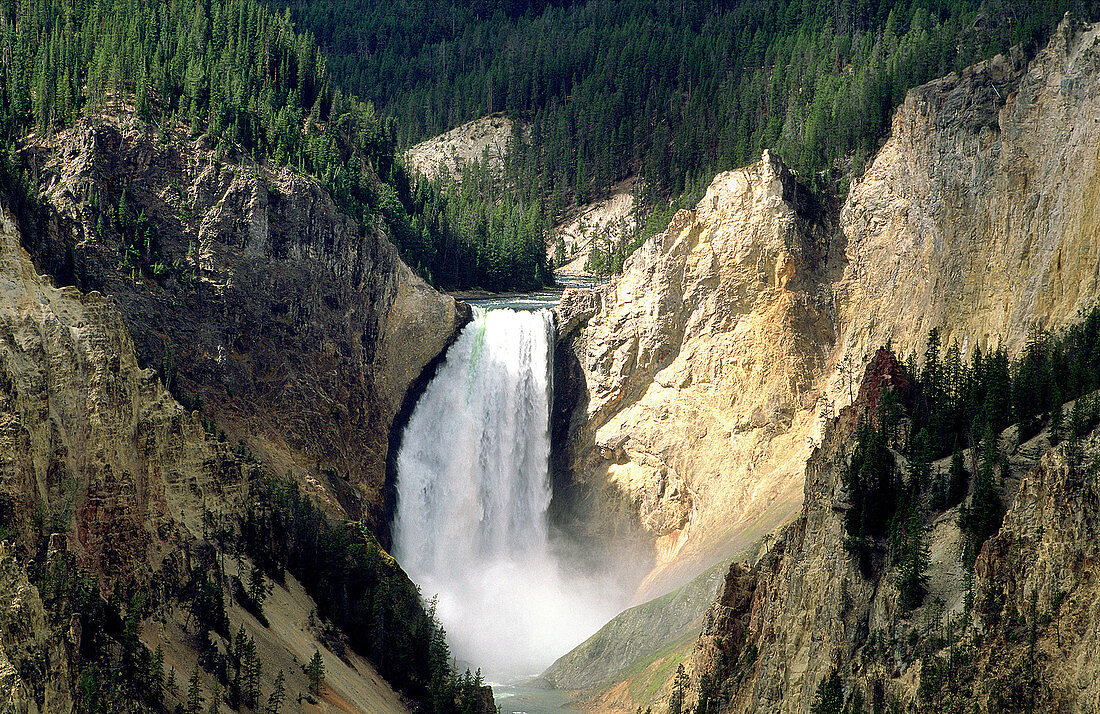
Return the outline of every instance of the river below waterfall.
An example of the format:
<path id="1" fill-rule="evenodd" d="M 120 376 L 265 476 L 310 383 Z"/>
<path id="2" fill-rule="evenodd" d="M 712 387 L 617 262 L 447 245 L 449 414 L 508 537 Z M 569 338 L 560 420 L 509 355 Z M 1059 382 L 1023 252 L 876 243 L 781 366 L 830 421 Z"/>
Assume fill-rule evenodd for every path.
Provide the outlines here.
<path id="1" fill-rule="evenodd" d="M 393 526 L 394 554 L 427 599 L 436 598 L 436 611 L 456 660 L 480 668 L 486 680 L 494 684 L 503 711 L 545 714 L 564 711 L 565 696 L 524 683 L 593 633 L 622 609 L 628 595 L 614 578 L 576 571 L 557 547 L 546 515 L 550 502 L 550 412 L 553 396 L 554 320 L 549 308 L 558 302 L 560 290 L 528 295 L 494 296 L 474 301 L 474 316 L 456 340 L 417 403 L 404 430 L 397 456 L 397 503 Z"/>

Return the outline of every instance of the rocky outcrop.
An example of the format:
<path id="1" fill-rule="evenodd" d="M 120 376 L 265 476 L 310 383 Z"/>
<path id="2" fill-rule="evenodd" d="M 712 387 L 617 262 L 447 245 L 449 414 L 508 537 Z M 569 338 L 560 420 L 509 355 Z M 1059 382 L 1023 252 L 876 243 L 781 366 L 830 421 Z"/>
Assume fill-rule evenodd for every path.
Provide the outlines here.
<path id="1" fill-rule="evenodd" d="M 931 327 L 967 351 L 1003 345 L 1016 352 L 1032 330 L 1062 326 L 1096 300 L 1100 227 L 1095 214 L 1100 136 L 1097 75 L 1100 70 L 1100 27 L 1079 27 L 1067 20 L 1031 64 L 1004 56 L 912 91 L 895 116 L 893 134 L 840 213 L 848 266 L 835 288 L 841 337 L 834 361 L 849 369 L 859 365 L 874 346 L 889 340 L 904 353 L 919 352 Z M 843 674 L 847 694 L 859 691 L 867 702 L 892 702 L 934 711 L 1090 711 L 1096 707 L 1093 625 L 1096 603 L 1093 567 L 1097 502 L 1085 473 L 1099 446 L 1095 437 L 1033 457 L 1047 447 L 1042 437 L 1016 448 L 1012 429 L 1000 438 L 1012 453 L 1008 493 L 1021 478 L 1000 532 L 985 545 L 974 570 L 974 620 L 962 620 L 966 588 L 954 508 L 931 523 L 930 593 L 923 608 L 909 616 L 899 611 L 894 583 L 863 578 L 843 545 L 844 493 L 838 489 L 836 442 L 844 442 L 843 418 L 808 462 L 804 509 L 759 567 L 749 635 L 716 633 L 722 643 L 752 644 L 756 657 L 733 665 L 698 649 L 697 674 L 720 678 L 729 711 L 809 711 L 821 683 L 833 670 Z M 829 392 L 841 403 L 849 399 L 841 377 Z"/>
<path id="2" fill-rule="evenodd" d="M 1049 45 L 1029 63 L 1015 52 L 912 90 L 895 115 L 892 134 L 831 224 L 826 210 L 808 205 L 788 171 L 767 153 L 758 165 L 718 176 L 695 211 L 682 212 L 629 260 L 620 279 L 586 302 L 568 294 L 559 314 L 566 346 L 581 364 L 588 407 L 570 425 L 570 465 L 576 482 L 627 496 L 655 545 L 657 565 L 645 594 L 662 591 L 699 571 L 704 564 L 736 553 L 798 512 L 804 461 L 820 438 L 822 421 L 852 399 L 852 382 L 879 346 L 891 341 L 898 355 L 922 353 L 929 329 L 939 327 L 944 344 L 957 343 L 965 354 L 1002 345 L 1014 354 L 1032 331 L 1064 325 L 1100 295 L 1100 81 L 1099 29 L 1063 21 Z"/>
<path id="3" fill-rule="evenodd" d="M 5 660 L 0 661 L 0 711 L 71 712 L 71 692 L 74 682 L 69 663 L 79 645 L 79 627 L 63 637 L 48 616 L 38 590 L 29 581 L 15 544 L 33 543 L 42 531 L 52 532 L 43 572 L 44 583 L 54 582 L 52 573 L 68 555 L 67 537 L 84 572 L 110 587 L 123 577 L 132 582 L 149 582 L 169 542 L 175 542 L 187 529 L 173 518 L 185 510 L 191 515 L 183 520 L 198 528 L 200 501 L 213 484 L 239 475 L 239 465 L 224 446 L 208 444 L 202 426 L 166 393 L 152 370 L 141 370 L 121 316 L 110 300 L 97 293 L 83 294 L 73 287 L 55 288 L 37 272 L 21 244 L 11 215 L 0 212 L 0 506 L 0 529 L 12 543 L 0 545 L 0 642 Z"/>
<path id="4" fill-rule="evenodd" d="M 29 543 L 37 527 L 71 532 L 84 565 L 110 582 L 116 574 L 140 572 L 151 555 L 149 545 L 160 526 L 164 537 L 173 531 L 168 516 L 185 507 L 198 525 L 197 504 L 211 483 L 239 478 L 240 466 L 224 445 L 210 444 L 197 417 L 184 411 L 164 389 L 153 370 L 139 367 L 123 318 L 110 300 L 99 293 L 83 294 L 73 287 L 53 288 L 44 276 L 39 276 L 21 244 L 10 214 L 0 214 L 0 497 L 4 501 L 10 534 Z"/>
<path id="5" fill-rule="evenodd" d="M 872 581 L 862 575 L 856 559 L 845 548 L 844 516 L 846 494 L 841 476 L 859 414 L 867 413 L 881 391 L 870 386 L 889 382 L 880 378 L 894 371 L 887 365 L 879 369 L 869 368 L 860 393 L 854 404 L 829 423 L 820 447 L 816 448 L 806 466 L 804 501 L 800 516 L 784 529 L 774 545 L 750 572 L 735 563 L 720 596 L 704 617 L 704 627 L 690 666 L 697 685 L 704 675 L 720 683 L 717 693 L 732 711 L 808 712 L 820 681 L 834 669 L 845 671 L 855 657 L 854 650 L 868 640 L 869 632 L 895 641 L 900 634 L 891 628 L 897 610 L 897 592 L 888 578 Z"/>
<path id="6" fill-rule="evenodd" d="M 1044 454 L 1039 465 L 1023 479 L 998 534 L 988 541 L 975 566 L 975 603 L 982 630 L 973 652 L 974 660 L 955 678 L 966 686 L 959 692 L 947 681 L 935 692 L 951 711 L 967 699 L 984 699 L 992 706 L 1017 698 L 1017 703 L 1036 711 L 1093 712 L 1100 701 L 1100 665 L 1094 656 L 1100 646 L 1096 615 L 1100 602 L 1100 569 L 1098 562 L 1100 535 L 1100 489 L 1095 478 L 1095 468 L 1100 452 L 1100 433 L 1080 442 L 1070 442 Z"/>
<path id="7" fill-rule="evenodd" d="M 574 414 L 571 436 L 573 480 L 629 493 L 641 522 L 657 542 L 657 565 L 651 591 L 691 579 L 717 550 L 734 553 L 790 517 L 796 509 L 806 437 L 812 425 L 834 336 L 834 315 L 829 293 L 821 288 L 839 267 L 839 255 L 830 255 L 826 227 L 816 220 L 810 200 L 781 161 L 766 153 L 759 164 L 718 176 L 694 211 L 680 211 L 665 232 L 650 239 L 629 258 L 622 275 L 591 299 L 567 292 L 558 311 L 566 347 L 581 365 L 588 398 L 584 414 Z"/>
<path id="8" fill-rule="evenodd" d="M 945 345 L 956 339 L 961 347 L 1006 345 L 1014 353 L 1034 329 L 1052 328 L 1073 319 L 1080 307 L 1090 306 L 1100 292 L 1100 51 L 1100 27 L 1082 27 L 1067 19 L 1059 26 L 1048 46 L 1027 65 L 1017 53 L 994 59 L 910 91 L 894 117 L 891 136 L 851 193 L 840 215 L 849 266 L 836 292 L 842 320 L 842 353 L 857 361 L 891 337 L 899 354 L 922 351 L 929 328 L 940 327 Z"/>
<path id="9" fill-rule="evenodd" d="M 757 675 L 726 673 L 752 685 L 737 695 L 745 710 L 806 711 L 819 682 L 836 664 L 837 652 L 850 652 L 861 622 L 887 622 L 893 611 L 890 596 L 872 593 L 846 557 L 831 500 L 834 483 L 823 425 L 853 399 L 856 380 L 881 345 L 890 343 L 900 356 L 922 353 L 930 328 L 938 328 L 944 345 L 958 344 L 965 357 L 1000 344 L 1015 354 L 1033 330 L 1063 326 L 1100 296 L 1100 91 L 1100 27 L 1078 25 L 1066 19 L 1045 48 L 1029 61 L 1015 52 L 912 90 L 895 114 L 891 136 L 862 178 L 854 184 L 833 226 L 826 211 L 806 205 L 792 179 L 774 159 L 717 177 L 695 211 L 681 213 L 626 264 L 623 276 L 593 299 L 567 295 L 559 315 L 565 349 L 576 357 L 587 400 L 573 416 L 568 442 L 575 481 L 630 503 L 654 546 L 657 565 L 639 594 L 660 593 L 716 559 L 751 553 L 750 543 L 805 509 L 759 566 L 768 576 L 757 586 L 752 618 L 761 636 Z M 962 576 L 952 559 L 959 537 L 950 514 L 933 524 L 940 559 L 937 594 L 944 606 L 929 622 L 959 608 Z M 872 679 L 894 681 L 903 700 L 915 685 L 899 649 L 894 664 Z"/>
<path id="10" fill-rule="evenodd" d="M 639 179 L 631 178 L 612 186 L 606 198 L 592 203 L 569 208 L 552 230 L 549 239 L 549 255 L 559 275 L 586 275 L 593 248 L 597 248 L 605 253 L 623 249 L 631 239 L 637 227 L 637 208 L 635 197 L 639 188 Z"/>
<path id="11" fill-rule="evenodd" d="M 498 170 L 502 167 L 504 158 L 510 150 L 510 143 L 517 140 L 530 141 L 530 129 L 502 115 L 491 115 L 464 124 L 440 135 L 417 144 L 407 150 L 404 156 L 406 163 L 417 173 L 431 179 L 447 177 L 461 181 L 465 166 L 487 159 L 490 169 Z"/>
<path id="12" fill-rule="evenodd" d="M 30 582 L 27 572 L 13 553 L 10 543 L 0 541 L 0 712 L 18 714 L 32 712 L 36 714 L 68 714 L 74 709 L 71 694 L 72 679 L 69 664 L 78 633 L 70 631 L 68 640 L 50 621 L 38 589 Z M 51 555 L 59 552 L 51 549 Z"/>
<path id="13" fill-rule="evenodd" d="M 985 544 L 974 568 L 971 612 L 964 607 L 968 585 L 960 559 L 957 507 L 934 519 L 930 527 L 931 557 L 929 592 L 922 607 L 912 612 L 901 610 L 895 581 L 887 575 L 871 580 L 861 575 L 856 560 L 844 547 L 845 496 L 839 477 L 847 431 L 840 417 L 810 461 L 803 514 L 786 529 L 771 552 L 749 573 L 735 563 L 720 597 L 704 618 L 703 632 L 690 663 L 695 695 L 703 685 L 727 712 L 810 712 L 822 682 L 834 672 L 841 674 L 841 694 L 851 704 L 854 696 L 872 707 L 885 705 L 917 711 L 1094 711 L 1098 699 L 1095 614 L 1099 601 L 1096 562 L 1100 499 L 1090 469 L 1100 453 L 1100 434 L 1050 450 L 1042 434 L 1029 444 L 1012 446 L 1012 433 L 1001 436 L 1013 452 L 1008 490 L 1019 484 L 999 532 Z M 1028 455 L 1043 451 L 1041 460 Z"/>
<path id="14" fill-rule="evenodd" d="M 164 387 L 156 370 L 140 367 L 125 319 L 110 297 L 69 286 L 55 288 L 49 276 L 38 274 L 9 213 L 0 209 L 0 712 L 68 714 L 81 693 L 76 681 L 94 664 L 80 660 L 89 650 L 99 657 L 116 645 L 109 632 L 82 649 L 81 616 L 99 616 L 69 600 L 76 582 L 91 583 L 104 598 L 126 592 L 146 592 L 154 610 L 139 636 L 149 648 L 163 647 L 166 670 L 180 683 L 201 667 L 188 583 L 193 573 L 216 573 L 217 549 L 202 537 L 214 529 L 222 547 L 231 546 L 238 516 L 251 504 L 249 485 L 264 472 L 247 454 L 206 430 L 198 412 L 184 409 Z M 317 605 L 290 576 L 269 595 L 266 626 L 229 597 L 226 604 L 234 633 L 242 625 L 260 644 L 264 665 L 262 687 L 269 692 L 280 669 L 288 673 L 286 687 L 307 688 L 301 662 L 326 645 L 305 628 L 315 618 Z M 333 698 L 364 711 L 404 712 L 406 707 L 366 660 L 351 651 L 325 665 Z M 164 700 L 169 709 L 181 696 L 178 689 Z M 222 591 L 233 592 L 227 576 Z M 214 686 L 203 674 L 203 689 Z"/>
<path id="15" fill-rule="evenodd" d="M 24 237 L 38 265 L 58 281 L 110 296 L 133 340 L 139 364 L 153 368 L 179 398 L 227 434 L 231 443 L 241 442 L 274 473 L 293 473 L 330 507 L 383 523 L 382 499 L 389 428 L 410 384 L 445 346 L 464 320 L 459 304 L 431 289 L 405 266 L 378 227 L 363 234 L 316 183 L 292 171 L 264 166 L 214 148 L 206 137 L 189 140 L 166 127 L 160 132 L 134 117 L 89 119 L 41 144 L 29 146 L 23 156 L 37 176 L 45 204 L 37 233 Z M 150 390 L 157 376 L 150 372 L 141 378 Z M 362 500 L 348 482 L 363 490 Z"/>

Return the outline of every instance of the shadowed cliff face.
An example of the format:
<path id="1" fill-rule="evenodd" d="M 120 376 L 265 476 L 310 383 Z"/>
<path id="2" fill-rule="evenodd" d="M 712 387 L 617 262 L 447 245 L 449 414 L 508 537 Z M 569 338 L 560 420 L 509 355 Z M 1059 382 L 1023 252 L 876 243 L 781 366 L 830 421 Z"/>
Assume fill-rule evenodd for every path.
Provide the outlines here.
<path id="1" fill-rule="evenodd" d="M 1045 433 L 1019 444 L 1014 426 L 1001 435 L 1000 444 L 1010 453 L 1009 506 L 999 533 L 987 540 L 973 571 L 973 611 L 965 614 L 967 570 L 959 561 L 961 542 L 956 507 L 936 517 L 927 531 L 930 542 L 929 592 L 922 606 L 909 613 L 903 607 L 895 579 L 887 575 L 872 581 L 861 575 L 856 559 L 845 549 L 844 515 L 848 500 L 841 476 L 852 417 L 847 411 L 834 422 L 807 465 L 806 500 L 800 517 L 787 527 L 769 553 L 750 571 L 734 563 L 722 593 L 703 618 L 703 631 L 690 659 L 693 697 L 704 680 L 712 696 L 729 712 L 810 712 L 821 684 L 833 671 L 841 673 L 845 697 L 862 696 L 867 706 L 894 705 L 928 711 L 1094 711 L 1098 700 L 1095 615 L 1098 602 L 1096 548 L 1100 514 L 1095 474 L 1100 454 L 1100 434 L 1050 448 Z"/>
<path id="2" fill-rule="evenodd" d="M 564 343 L 582 367 L 587 408 L 573 415 L 568 450 L 574 481 L 630 504 L 653 543 L 657 565 L 642 595 L 657 594 L 699 572 L 705 563 L 742 553 L 759 537 L 794 517 L 800 503 L 805 461 L 820 438 L 823 420 L 852 399 L 851 382 L 879 346 L 891 341 L 899 355 L 922 352 L 929 329 L 939 327 L 946 346 L 956 340 L 964 351 L 1004 344 L 1014 354 L 1032 329 L 1063 325 L 1100 294 L 1100 54 L 1097 30 L 1065 23 L 1033 61 L 1003 56 L 911 91 L 895 115 L 891 136 L 832 223 L 823 209 L 807 205 L 793 177 L 773 158 L 717 177 L 696 210 L 682 212 L 629 260 L 620 279 L 598 293 L 567 295 L 559 309 Z"/>
<path id="3" fill-rule="evenodd" d="M 37 272 L 20 243 L 12 218 L 5 212 L 0 218 L 0 450 L 0 494 L 13 527 L 7 535 L 17 541 L 33 542 L 38 527 L 71 532 L 83 564 L 108 582 L 122 573 L 142 572 L 153 540 L 171 540 L 178 527 L 165 514 L 189 510 L 191 525 L 198 529 L 198 505 L 208 484 L 240 477 L 240 466 L 224 444 L 208 443 L 199 421 L 183 410 L 162 387 L 155 372 L 139 367 L 121 315 L 109 299 L 98 293 L 82 294 L 73 287 L 54 288 Z M 38 509 L 45 524 L 34 525 Z"/>
<path id="4" fill-rule="evenodd" d="M 257 166 L 248 159 L 226 158 L 200 140 L 171 135 L 164 142 L 152 128 L 131 117 L 87 121 L 23 152 L 36 175 L 46 204 L 39 217 L 42 229 L 25 239 L 39 266 L 61 281 L 111 296 L 133 338 L 139 363 L 158 370 L 191 407 L 198 408 L 236 443 L 240 440 L 275 473 L 296 472 L 329 506 L 382 523 L 382 493 L 389 426 L 409 385 L 450 340 L 463 319 L 454 300 L 430 289 L 401 262 L 379 228 L 364 235 L 315 183 L 291 171 Z"/>
<path id="5" fill-rule="evenodd" d="M 185 412 L 163 388 L 153 371 L 139 368 L 122 317 L 109 299 L 98 293 L 81 294 L 75 287 L 56 288 L 38 274 L 21 244 L 12 218 L 5 209 L 0 214 L 0 516 L 0 637 L 0 709 L 66 713 L 72 710 L 73 664 L 80 648 L 80 621 L 59 623 L 48 616 L 38 589 L 27 580 L 27 560 L 16 544 L 34 543 L 41 531 L 50 532 L 47 572 L 64 552 L 67 532 L 79 565 L 108 588 L 127 578 L 148 587 L 155 571 L 160 571 L 158 589 L 180 577 L 180 543 L 192 540 L 187 528 L 197 531 L 204 497 L 224 502 L 223 484 L 240 478 L 240 465 L 226 445 L 208 442 L 198 420 Z M 42 582 L 63 582 L 46 572 Z"/>
<path id="6" fill-rule="evenodd" d="M 26 570 L 13 554 L 8 543 L 0 541 L 0 653 L 0 705 L 8 712 L 40 712 L 44 714 L 70 714 L 74 707 L 70 689 L 73 677 L 69 667 L 69 656 L 73 648 L 78 646 L 79 633 L 64 633 L 52 627 L 38 589 L 29 581 Z"/>
<path id="7" fill-rule="evenodd" d="M 103 593 L 141 592 L 156 609 L 140 628 L 140 638 L 150 649 L 162 644 L 167 668 L 179 682 L 201 667 L 189 584 L 193 574 L 218 573 L 215 547 L 201 538 L 211 531 L 230 532 L 238 515 L 254 505 L 250 487 L 263 470 L 205 431 L 197 415 L 181 407 L 162 385 L 156 371 L 139 366 L 124 318 L 111 299 L 99 293 L 52 285 L 49 276 L 39 275 L 23 245 L 7 208 L 0 210 L 0 711 L 69 714 L 86 694 L 84 675 L 104 662 L 95 652 L 115 646 L 88 601 L 79 596 L 75 583 L 89 577 Z M 292 693 L 308 687 L 301 663 L 333 641 L 308 626 L 317 605 L 289 574 L 266 602 L 269 626 L 261 624 L 230 597 L 224 601 L 235 632 L 241 626 L 261 643 L 265 666 L 263 687 L 269 692 L 280 669 L 290 674 L 285 683 Z M 406 708 L 361 656 L 347 649 L 339 660 L 333 653 L 326 662 L 326 681 L 337 697 L 362 711 L 406 712 Z M 178 691 L 165 699 L 168 709 L 181 697 Z"/>

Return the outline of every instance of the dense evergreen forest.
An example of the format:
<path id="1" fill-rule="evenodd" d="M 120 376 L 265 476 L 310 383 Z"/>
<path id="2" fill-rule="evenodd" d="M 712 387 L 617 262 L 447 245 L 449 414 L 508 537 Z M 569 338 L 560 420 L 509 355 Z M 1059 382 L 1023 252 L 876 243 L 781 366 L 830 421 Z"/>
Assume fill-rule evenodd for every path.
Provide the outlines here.
<path id="1" fill-rule="evenodd" d="M 329 54 L 329 71 L 342 85 L 374 101 L 383 113 L 395 118 L 398 144 L 407 145 L 474 118 L 501 111 L 530 122 L 531 146 L 511 163 L 511 184 L 544 200 L 547 214 L 554 217 L 572 201 L 581 204 L 603 195 L 614 182 L 632 174 L 644 174 L 651 203 L 687 192 L 696 197 L 715 172 L 755 162 L 764 148 L 775 149 L 812 187 L 844 191 L 846 179 L 861 170 L 888 128 L 889 115 L 909 88 L 1019 44 L 1033 51 L 1068 10 L 1084 18 L 1097 15 L 1094 0 L 959 1 L 929 0 L 710 0 L 611 0 L 472 2 L 457 0 L 270 0 L 312 31 Z"/>
<path id="2" fill-rule="evenodd" d="M 33 199 L 34 189 L 23 176 L 18 147 L 30 132 L 41 142 L 86 114 L 132 111 L 168 131 L 180 125 L 211 138 L 218 150 L 241 160 L 268 161 L 316 176 L 343 209 L 367 230 L 381 222 L 407 262 L 440 287 L 533 287 L 548 280 L 541 239 L 542 225 L 511 214 L 469 221 L 466 211 L 448 210 L 448 199 L 433 185 L 414 186 L 395 154 L 397 124 L 333 83 L 324 58 L 310 34 L 295 31 L 287 14 L 275 14 L 252 0 L 140 2 L 136 0 L 3 0 L 0 4 L 0 133 L 5 194 Z M 517 225 L 529 225 L 522 246 Z"/>

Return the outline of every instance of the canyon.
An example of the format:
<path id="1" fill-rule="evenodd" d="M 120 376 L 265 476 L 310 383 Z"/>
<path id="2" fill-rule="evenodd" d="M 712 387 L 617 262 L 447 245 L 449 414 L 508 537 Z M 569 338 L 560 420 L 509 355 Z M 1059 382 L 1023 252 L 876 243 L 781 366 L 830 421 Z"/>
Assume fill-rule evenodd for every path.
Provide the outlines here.
<path id="1" fill-rule="evenodd" d="M 587 692 L 586 709 L 611 712 L 666 705 L 675 664 L 684 664 L 693 695 L 717 683 L 726 710 L 808 712 L 822 681 L 835 670 L 852 672 L 850 687 L 913 703 L 924 667 L 905 644 L 948 622 L 963 598 L 954 513 L 935 523 L 934 602 L 906 620 L 897 609 L 896 587 L 868 583 L 843 546 L 838 465 L 885 343 L 901 356 L 920 355 L 931 328 L 966 354 L 1002 346 L 1016 355 L 1032 335 L 1073 322 L 1100 295 L 1100 31 L 1066 19 L 1034 59 L 1013 51 L 910 91 L 894 116 L 891 134 L 840 206 L 822 204 L 775 155 L 716 177 L 699 203 L 641 246 L 606 287 L 566 291 L 556 311 L 550 521 L 596 561 L 644 551 L 648 565 L 633 598 L 638 606 L 552 669 L 546 678 L 564 689 Z M 314 181 L 126 114 L 88 119 L 51 137 L 32 137 L 22 149 L 39 201 L 21 223 L 6 210 L 0 224 L 0 499 L 12 539 L 32 540 L 46 521 L 65 537 L 53 538 L 46 563 L 74 562 L 94 573 L 106 591 L 127 577 L 144 587 L 190 568 L 211 512 L 228 518 L 246 509 L 248 477 L 258 470 L 289 478 L 334 517 L 360 523 L 385 543 L 393 508 L 392 438 L 436 363 L 472 316 L 468 305 L 432 290 L 402 262 L 380 228 L 362 231 Z M 1095 491 L 1081 475 L 1100 450 L 1095 437 L 1053 449 L 1046 431 L 1026 441 L 1008 431 L 1000 437 L 1013 455 L 1004 526 L 977 558 L 976 595 L 1025 612 L 1033 595 L 1049 618 L 1034 637 L 1047 658 L 1043 681 L 1075 683 L 1042 699 L 1086 712 L 1095 700 L 1092 627 Z M 0 614 L 0 692 L 17 709 L 68 712 L 80 635 L 68 621 L 48 622 L 26 564 L 0 547 L 0 588 L 13 604 Z M 270 640 L 266 687 L 281 668 L 306 687 L 300 663 L 323 649 L 332 696 L 364 711 L 403 711 L 406 705 L 360 656 L 340 656 L 309 623 L 314 603 L 291 578 L 268 633 L 231 602 L 231 620 Z M 1009 647 L 1005 662 L 977 651 L 965 665 L 979 683 L 965 701 L 989 701 L 995 681 L 1010 687 L 1024 655 L 1012 629 L 996 621 L 984 635 Z M 162 644 L 181 681 L 198 663 L 178 613 L 141 631 L 146 645 Z M 862 670 L 864 631 L 883 632 L 895 665 Z M 592 667 L 594 645 L 613 652 L 629 642 L 631 655 Z M 660 662 L 641 689 L 622 685 L 646 661 Z M 156 241 L 128 242 L 133 223 L 154 225 Z M 513 128 L 502 119 L 492 125 L 498 144 Z"/>
<path id="2" fill-rule="evenodd" d="M 566 293 L 559 309 L 559 327 L 578 407 L 570 417 L 562 468 L 591 494 L 590 504 L 616 500 L 629 502 L 654 545 L 655 566 L 638 593 L 639 600 L 675 589 L 718 560 L 781 562 L 785 579 L 807 577 L 811 563 L 777 555 L 780 540 L 798 536 L 809 557 L 845 561 L 834 539 L 837 527 L 813 516 L 822 485 L 813 481 L 814 458 L 827 439 L 827 425 L 856 395 L 865 367 L 878 347 L 889 343 L 897 354 L 919 356 L 932 327 L 965 354 L 1001 347 L 1016 355 L 1030 336 L 1072 322 L 1099 297 L 1100 224 L 1096 209 L 1100 176 L 1100 94 L 1097 89 L 1099 27 L 1078 25 L 1067 17 L 1046 47 L 1029 62 L 1014 52 L 911 90 L 894 116 L 890 137 L 839 208 L 815 205 L 782 163 L 767 152 L 755 166 L 719 175 L 695 209 L 678 213 L 665 233 L 653 237 L 629 258 L 622 274 L 601 290 Z M 757 681 L 788 711 L 807 711 L 832 651 L 814 644 L 810 664 L 791 660 Z M 613 675 L 573 676 L 567 667 L 556 674 L 576 688 L 602 688 L 604 697 L 589 701 L 590 710 L 625 711 L 667 700 L 669 680 L 656 696 L 623 695 Z M 824 580 L 802 586 L 798 600 L 773 617 L 790 641 L 819 642 L 828 620 L 798 624 L 832 584 Z M 731 572 L 720 605 L 730 607 L 741 577 Z M 688 662 L 690 646 L 681 641 L 675 659 Z M 791 658 L 792 651 L 773 650 L 777 658 Z M 664 639 L 645 655 L 674 643 Z"/>

